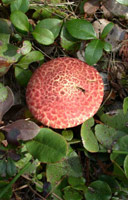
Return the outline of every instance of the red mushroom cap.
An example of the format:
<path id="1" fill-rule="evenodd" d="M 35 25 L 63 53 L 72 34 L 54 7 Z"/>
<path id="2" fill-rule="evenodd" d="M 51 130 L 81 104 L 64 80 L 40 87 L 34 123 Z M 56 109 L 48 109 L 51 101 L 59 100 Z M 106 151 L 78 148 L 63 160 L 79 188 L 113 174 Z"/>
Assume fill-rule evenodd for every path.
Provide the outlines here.
<path id="1" fill-rule="evenodd" d="M 29 108 L 31 112 L 35 117 L 37 119 L 45 125 L 49 127 L 58 128 L 58 129 L 65 128 L 73 127 L 78 125 L 82 123 L 91 117 L 96 113 L 100 106 L 103 98 L 103 92 L 104 88 L 102 79 L 97 70 L 96 69 L 77 59 L 68 57 L 64 57 L 62 58 L 57 58 L 52 60 L 45 63 L 34 72 L 28 84 L 26 94 L 26 100 Z"/>

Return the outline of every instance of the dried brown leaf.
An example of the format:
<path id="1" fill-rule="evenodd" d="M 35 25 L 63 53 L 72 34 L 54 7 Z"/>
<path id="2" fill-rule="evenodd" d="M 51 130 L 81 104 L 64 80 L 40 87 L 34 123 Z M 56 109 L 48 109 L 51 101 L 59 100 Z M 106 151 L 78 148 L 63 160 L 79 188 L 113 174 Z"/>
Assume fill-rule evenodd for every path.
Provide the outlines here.
<path id="1" fill-rule="evenodd" d="M 14 141 L 15 139 L 15 142 L 19 140 L 21 140 L 25 141 L 33 139 L 39 132 L 40 131 L 40 127 L 35 123 L 31 121 L 26 121 L 25 119 L 21 119 L 19 120 L 18 120 L 4 127 L 3 130 L 4 130 L 8 133 L 7 137 L 8 135 L 9 140 Z"/>
<path id="2" fill-rule="evenodd" d="M 84 4 L 84 12 L 88 14 L 88 15 L 92 15 L 96 13 L 95 12 L 99 9 L 100 4 L 100 0 L 91 0 L 87 2 Z"/>

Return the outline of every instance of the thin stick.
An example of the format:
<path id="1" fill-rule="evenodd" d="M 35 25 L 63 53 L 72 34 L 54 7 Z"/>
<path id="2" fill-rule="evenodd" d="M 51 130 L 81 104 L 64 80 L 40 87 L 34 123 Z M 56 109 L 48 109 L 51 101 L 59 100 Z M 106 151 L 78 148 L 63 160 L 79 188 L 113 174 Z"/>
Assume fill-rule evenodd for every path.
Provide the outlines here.
<path id="1" fill-rule="evenodd" d="M 29 185 L 30 190 L 43 200 L 47 200 L 43 197 L 38 193 Z"/>
<path id="2" fill-rule="evenodd" d="M 29 187 L 28 185 L 24 185 L 20 187 L 13 190 L 13 192 L 15 192 L 23 189 Z"/>
<path id="3" fill-rule="evenodd" d="M 57 199 L 62 200 L 63 200 L 63 199 L 59 197 L 59 196 L 54 193 L 51 194 L 57 198 Z"/>

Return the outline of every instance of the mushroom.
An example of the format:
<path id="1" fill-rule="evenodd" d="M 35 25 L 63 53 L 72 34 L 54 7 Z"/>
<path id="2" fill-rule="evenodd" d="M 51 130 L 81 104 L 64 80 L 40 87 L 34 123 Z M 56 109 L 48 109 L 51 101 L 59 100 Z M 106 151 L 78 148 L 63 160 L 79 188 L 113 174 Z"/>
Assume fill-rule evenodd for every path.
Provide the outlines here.
<path id="1" fill-rule="evenodd" d="M 65 57 L 60 57 L 62 58 L 57 58 L 47 62 L 42 65 L 37 69 L 36 69 L 31 78 L 28 84 L 26 92 L 26 99 L 29 109 L 35 118 L 46 126 L 59 129 L 74 127 L 82 123 L 94 115 L 98 110 L 103 100 L 104 88 L 102 79 L 99 73 L 96 69 L 91 66 L 87 65 L 86 63 L 75 58 Z"/>

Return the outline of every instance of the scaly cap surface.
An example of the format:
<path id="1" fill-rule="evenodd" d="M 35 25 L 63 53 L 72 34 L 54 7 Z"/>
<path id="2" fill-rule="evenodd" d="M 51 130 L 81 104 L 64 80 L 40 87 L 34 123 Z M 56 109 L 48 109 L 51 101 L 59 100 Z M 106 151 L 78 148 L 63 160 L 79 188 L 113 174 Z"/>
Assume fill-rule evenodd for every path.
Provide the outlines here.
<path id="1" fill-rule="evenodd" d="M 52 60 L 45 63 L 34 72 L 28 84 L 26 92 L 26 100 L 29 108 L 34 117 L 47 126 L 60 129 L 65 128 L 73 127 L 83 123 L 85 121 L 94 115 L 98 110 L 102 102 L 103 98 L 103 94 L 104 88 L 102 79 L 98 71 L 94 68 L 79 60 L 75 58 L 65 57 L 57 58 Z"/>

